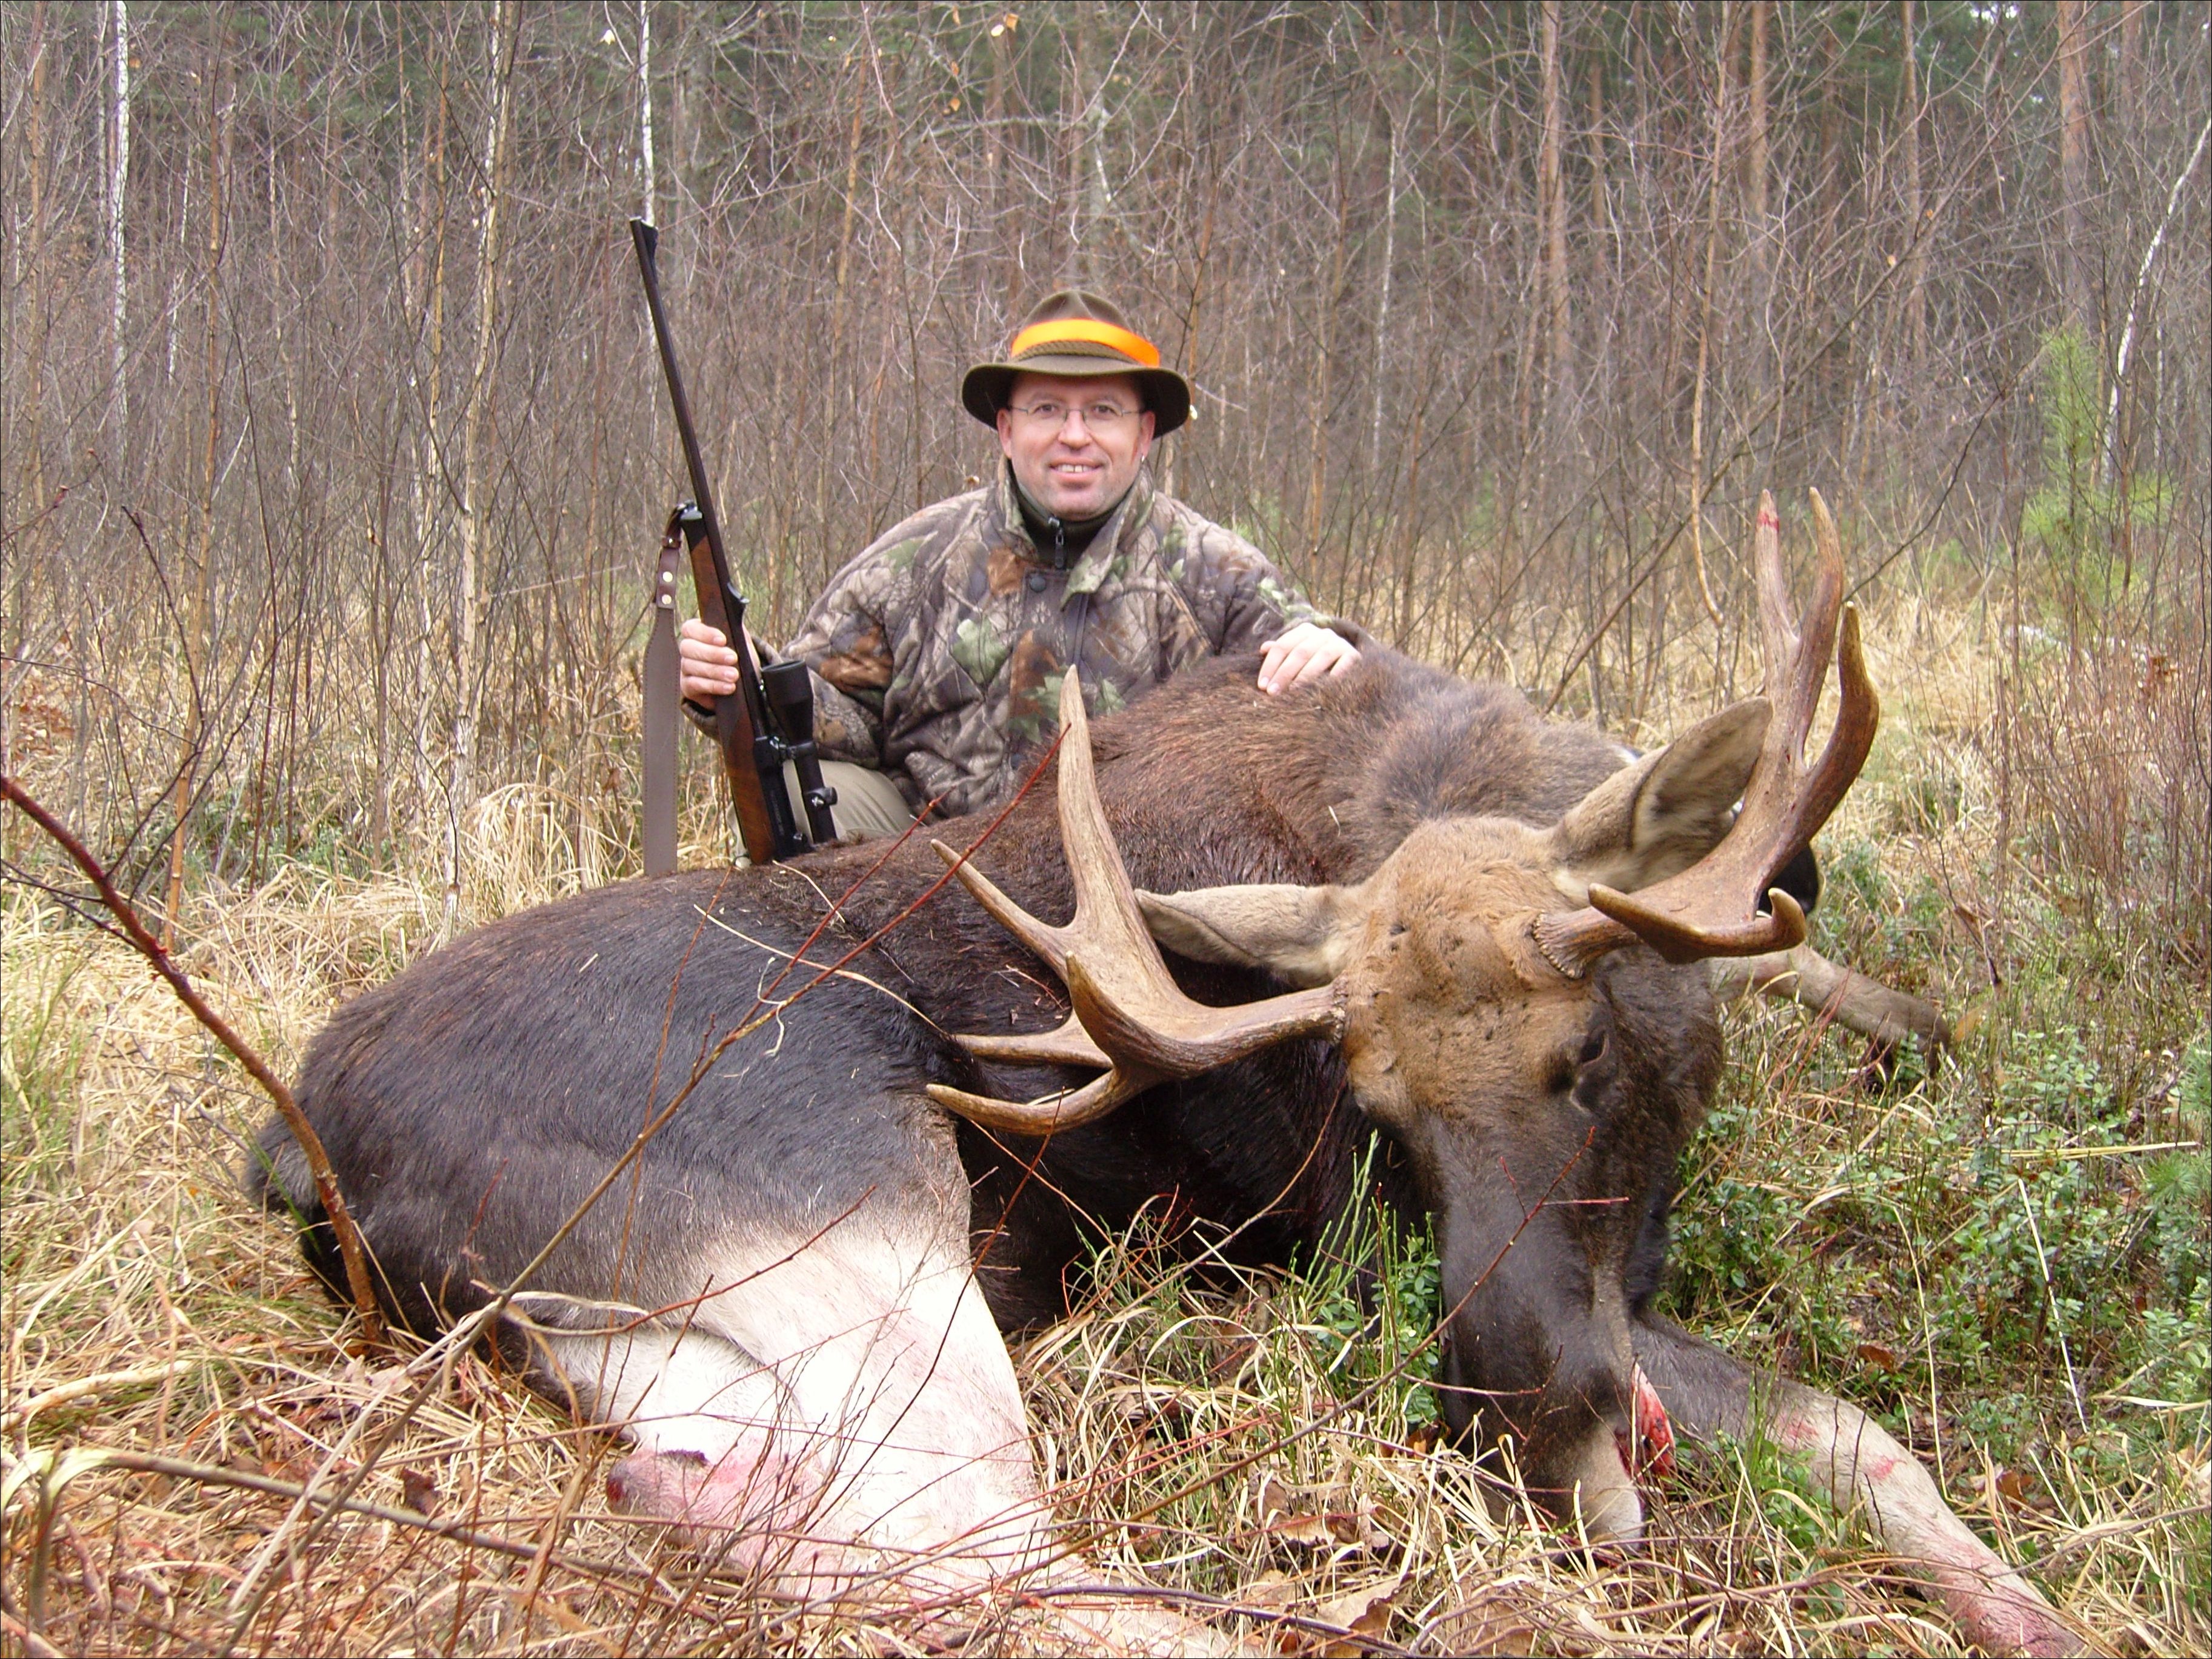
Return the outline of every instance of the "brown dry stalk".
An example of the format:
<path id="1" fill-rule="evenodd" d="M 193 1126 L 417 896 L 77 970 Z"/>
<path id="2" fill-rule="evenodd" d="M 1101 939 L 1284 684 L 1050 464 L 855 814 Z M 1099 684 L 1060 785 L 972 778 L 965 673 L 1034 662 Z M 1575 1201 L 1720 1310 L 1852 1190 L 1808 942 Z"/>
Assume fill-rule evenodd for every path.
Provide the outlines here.
<path id="1" fill-rule="evenodd" d="M 349 1289 L 366 1339 L 374 1345 L 383 1345 L 386 1334 L 373 1289 L 365 1244 L 344 1204 L 325 1150 L 286 1085 L 262 1057 L 203 997 L 143 922 L 132 905 L 114 886 L 106 868 L 72 832 L 8 775 L 0 772 L 0 795 L 20 809 L 64 850 L 88 879 L 128 939 L 206 1030 L 229 1051 L 267 1092 L 302 1151 L 343 1262 Z"/>

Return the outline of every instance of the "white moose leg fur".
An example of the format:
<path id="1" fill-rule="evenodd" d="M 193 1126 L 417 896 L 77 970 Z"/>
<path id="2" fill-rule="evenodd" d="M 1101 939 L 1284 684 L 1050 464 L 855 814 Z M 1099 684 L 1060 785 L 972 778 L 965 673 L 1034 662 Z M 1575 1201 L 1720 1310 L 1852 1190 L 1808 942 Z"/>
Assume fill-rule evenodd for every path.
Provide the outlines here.
<path id="1" fill-rule="evenodd" d="M 971 1586 L 1032 1564 L 1044 1550 L 1048 1517 L 1035 1485 L 1018 1387 L 1004 1345 L 961 1250 L 893 1242 L 852 1218 L 811 1239 L 701 1253 L 712 1266 L 705 1295 L 614 1334 L 538 1329 L 533 1337 L 587 1415 L 625 1430 L 635 1446 L 608 1478 L 618 1509 L 681 1523 L 694 1545 L 771 1572 L 787 1592 L 816 1597 L 866 1574 L 896 1574 L 917 1589 Z"/>
<path id="2" fill-rule="evenodd" d="M 677 1523 L 691 1546 L 720 1561 L 758 1571 L 782 1593 L 810 1601 L 855 1598 L 939 1602 L 949 1620 L 997 1616 L 1000 1610 L 973 1598 L 1010 1577 L 1031 1589 L 1098 1582 L 1080 1556 L 1050 1561 L 1052 1516 L 1034 1478 L 1024 1411 L 1010 1358 L 966 1260 L 963 1238 L 922 1248 L 868 1237 L 850 1221 L 800 1245 L 727 1250 L 696 1305 L 629 1321 L 630 1329 L 580 1332 L 551 1328 L 558 1297 L 523 1297 L 533 1346 L 559 1378 L 541 1377 L 540 1388 L 569 1391 L 586 1415 L 625 1430 L 635 1447 L 608 1476 L 610 1497 L 620 1510 Z M 1166 1607 L 1117 1598 L 1109 1583 L 1095 1596 L 1059 1596 L 1024 1616 L 1047 1650 L 1180 1653 L 1241 1652 L 1218 1632 Z M 572 1304 L 556 1316 L 564 1325 L 589 1311 Z"/>
<path id="3" fill-rule="evenodd" d="M 2039 1593 L 1957 1518 L 1918 1459 L 1858 1409 L 1808 1388 L 1784 1390 L 1770 1428 L 1784 1450 L 1806 1455 L 1814 1474 L 1841 1507 L 1854 1500 L 1866 1508 L 1887 1547 L 1920 1567 L 1972 1641 L 1986 1650 L 2043 1655 L 2079 1651 L 2078 1640 L 2059 1623 Z"/>

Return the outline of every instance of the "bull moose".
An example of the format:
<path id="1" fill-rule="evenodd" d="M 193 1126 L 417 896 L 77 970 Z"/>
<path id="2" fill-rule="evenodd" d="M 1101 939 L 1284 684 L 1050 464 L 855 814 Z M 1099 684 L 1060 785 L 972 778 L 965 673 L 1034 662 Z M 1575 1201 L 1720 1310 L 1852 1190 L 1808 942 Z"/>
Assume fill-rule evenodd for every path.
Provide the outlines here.
<path id="1" fill-rule="evenodd" d="M 1531 1493 L 1592 1539 L 1633 1541 L 1646 1523 L 1638 1486 L 1673 1436 L 1765 1431 L 1927 1578 L 1977 1644 L 2063 1650 L 2073 1638 L 2033 1589 L 1966 1528 L 1912 1455 L 1853 1407 L 1745 1366 L 1652 1312 L 1680 1152 L 1704 1113 L 1723 1060 L 1710 963 L 1784 951 L 1804 938 L 1802 908 L 1776 885 L 1856 776 L 1877 722 L 1833 525 L 1815 495 L 1815 597 L 1793 621 L 1771 500 L 1756 530 L 1765 688 L 1638 759 L 1589 726 L 1544 720 L 1516 694 L 1378 653 L 1343 679 L 1269 699 L 1241 663 L 1201 665 L 1089 733 L 1073 672 L 1062 693 L 1055 830 L 1042 789 L 994 818 L 953 820 L 935 843 L 839 847 L 785 866 L 625 883 L 506 919 L 440 951 L 338 1011 L 310 1047 L 295 1093 L 326 1146 L 394 1315 L 426 1334 L 487 1304 L 573 1222 L 497 1320 L 497 1345 L 541 1391 L 629 1439 L 606 1485 L 617 1508 L 668 1521 L 785 1583 L 975 1583 L 1042 1559 L 1050 1540 L 1003 1332 L 1053 1320 L 1087 1240 L 1170 1197 L 1176 1214 L 1233 1229 L 1236 1251 L 1275 1261 L 1319 1241 L 1351 1195 L 1370 1125 L 1395 1146 L 1407 1201 L 1433 1217 L 1445 1313 L 1437 1388 L 1448 1426 L 1477 1449 L 1508 1441 Z M 338 1283 L 329 1229 L 281 1121 L 262 1135 L 261 1194 L 301 1216 L 309 1261 Z M 1817 763 L 1803 751 L 1832 654 L 1841 710 Z"/>

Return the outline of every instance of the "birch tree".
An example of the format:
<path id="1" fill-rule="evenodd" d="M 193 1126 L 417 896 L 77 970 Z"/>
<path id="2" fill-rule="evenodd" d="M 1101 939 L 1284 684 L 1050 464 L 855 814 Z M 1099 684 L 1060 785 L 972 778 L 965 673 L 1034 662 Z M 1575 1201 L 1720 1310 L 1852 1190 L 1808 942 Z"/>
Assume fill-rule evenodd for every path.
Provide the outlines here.
<path id="1" fill-rule="evenodd" d="M 498 334 L 502 221 L 511 135 L 511 87 L 520 19 L 519 0 L 499 0 L 492 23 L 488 78 L 489 105 L 479 185 L 475 350 L 464 417 L 460 557 L 455 581 L 452 656 L 454 709 L 447 793 L 447 915 L 450 919 L 458 903 L 463 863 L 464 822 L 477 799 L 476 750 L 483 682 L 478 658 L 486 601 L 481 577 L 490 529 L 486 428 L 493 387 L 494 353 Z"/>
<path id="2" fill-rule="evenodd" d="M 127 440 L 129 404 L 126 375 L 129 335 L 128 315 L 128 267 L 125 242 L 125 208 L 130 164 L 131 91 L 131 30 L 127 0 L 112 0 L 113 38 L 112 96 L 110 108 L 111 155 L 107 197 L 107 232 L 112 262 L 111 393 L 118 445 Z"/>

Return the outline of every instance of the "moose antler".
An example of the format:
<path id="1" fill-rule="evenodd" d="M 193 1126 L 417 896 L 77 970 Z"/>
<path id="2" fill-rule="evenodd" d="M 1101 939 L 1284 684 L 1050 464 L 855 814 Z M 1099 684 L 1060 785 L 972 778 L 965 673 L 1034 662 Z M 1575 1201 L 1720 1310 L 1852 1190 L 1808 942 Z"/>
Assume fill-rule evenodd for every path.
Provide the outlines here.
<path id="1" fill-rule="evenodd" d="M 939 1104 L 984 1127 L 1036 1136 L 1096 1121 L 1140 1091 L 1170 1079 L 1199 1074 L 1291 1037 L 1340 1034 L 1344 1011 L 1335 989 L 1323 986 L 1226 1009 L 1194 1003 L 1176 986 L 1147 928 L 1100 803 L 1078 675 L 1071 667 L 1061 689 L 1058 799 L 1063 843 L 1077 897 L 1074 916 L 1066 926 L 1048 926 L 1030 915 L 969 863 L 967 855 L 939 841 L 931 845 L 992 916 L 1051 966 L 1066 984 L 1074 1012 L 1053 1032 L 1008 1036 L 965 1035 L 957 1039 L 971 1054 L 1027 1065 L 1070 1065 L 1104 1068 L 1103 1074 L 1079 1088 L 1018 1104 L 933 1083 L 927 1091 Z"/>
<path id="2" fill-rule="evenodd" d="M 1807 936 L 1803 911 L 1788 894 L 1771 887 L 1775 876 L 1810 842 L 1855 780 L 1869 752 L 1879 720 L 1879 703 L 1864 668 L 1856 610 L 1843 605 L 1844 568 L 1838 529 L 1817 490 L 1810 496 L 1819 564 L 1813 599 L 1796 625 L 1791 621 L 1779 545 L 1778 519 L 1771 494 L 1761 492 L 1754 545 L 1765 670 L 1762 690 L 1774 711 L 1736 823 L 1719 845 L 1692 867 L 1631 896 L 1593 884 L 1589 908 L 1542 916 L 1532 925 L 1544 957 L 1570 977 L 1580 977 L 1600 956 L 1639 939 L 1675 963 L 1721 957 L 1753 956 L 1790 949 Z M 1808 773 L 1802 757 L 1833 649 L 1841 687 L 1840 710 L 1825 750 Z M 1769 913 L 1756 908 L 1764 896 Z"/>

